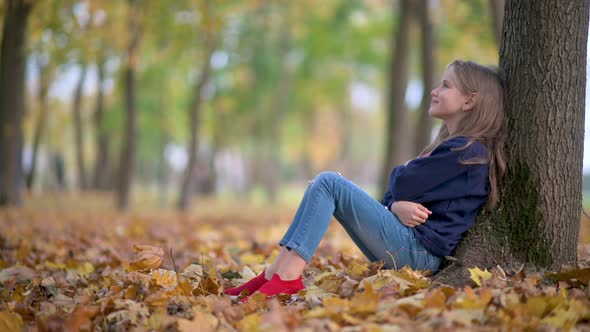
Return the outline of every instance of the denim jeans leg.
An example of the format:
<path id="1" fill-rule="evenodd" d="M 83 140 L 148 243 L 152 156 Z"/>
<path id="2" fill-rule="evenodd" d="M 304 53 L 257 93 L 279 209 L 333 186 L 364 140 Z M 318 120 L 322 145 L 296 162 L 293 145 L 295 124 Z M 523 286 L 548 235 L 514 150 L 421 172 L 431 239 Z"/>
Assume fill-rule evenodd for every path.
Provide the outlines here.
<path id="1" fill-rule="evenodd" d="M 336 198 L 336 207 L 334 215 L 349 235 L 370 261 L 382 260 L 387 268 L 401 268 L 407 265 L 415 269 L 436 271 L 442 260 L 428 251 L 415 236 L 411 228 L 404 226 L 396 216 L 358 186 L 344 178 L 334 178 L 333 191 Z"/>
<path id="2" fill-rule="evenodd" d="M 313 181 L 310 181 L 310 185 L 307 188 L 300 203 L 295 215 L 288 229 L 282 238 L 279 242 L 279 246 L 285 246 L 292 236 L 299 224 L 303 213 L 307 205 L 309 200 L 308 200 L 310 188 Z"/>
<path id="3" fill-rule="evenodd" d="M 407 227 L 402 225 L 397 218 L 377 201 L 357 186 L 339 175 L 331 172 L 324 172 L 317 176 L 307 190 L 291 226 L 280 243 L 292 249 L 308 262 L 325 234 L 333 215 L 340 222 L 353 240 L 370 261 L 383 260 L 389 268 L 395 267 L 400 268 L 405 265 L 409 265 L 413 268 L 423 269 L 428 265 L 436 265 L 427 251 L 414 236 L 413 232 Z"/>
<path id="4" fill-rule="evenodd" d="M 306 190 L 299 206 L 290 226 L 285 234 L 278 244 L 281 246 L 285 246 L 291 239 L 293 234 L 299 225 L 300 221 L 309 201 L 308 197 L 310 196 L 310 190 L 320 190 L 318 185 L 314 186 L 312 185 L 318 181 L 324 181 L 326 176 L 324 173 L 323 178 L 319 176 L 309 182 L 309 185 Z M 359 248 L 368 259 L 372 261 L 376 261 L 378 259 L 364 246 L 363 242 L 356 239 L 356 235 L 353 233 L 349 233 L 353 240 Z M 312 196 L 316 196 L 313 193 Z"/>

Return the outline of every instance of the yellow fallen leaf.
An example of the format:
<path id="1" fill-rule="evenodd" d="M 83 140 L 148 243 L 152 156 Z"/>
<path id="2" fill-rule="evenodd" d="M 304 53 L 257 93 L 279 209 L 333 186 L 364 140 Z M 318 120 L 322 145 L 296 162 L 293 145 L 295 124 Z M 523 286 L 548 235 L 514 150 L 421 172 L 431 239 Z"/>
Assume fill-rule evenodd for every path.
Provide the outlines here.
<path id="1" fill-rule="evenodd" d="M 468 269 L 470 273 L 470 278 L 479 286 L 481 286 L 483 281 L 484 282 L 488 280 L 492 277 L 492 274 L 486 269 L 482 271 L 482 270 L 477 267 L 473 267 L 475 268 L 468 268 Z"/>
<path id="2" fill-rule="evenodd" d="M 212 295 L 219 295 L 220 293 L 220 287 L 218 283 L 215 278 L 210 277 L 206 277 L 208 278 L 204 278 L 193 290 L 192 293 L 194 296 L 198 296 L 203 295 L 203 296 Z"/>
<path id="3" fill-rule="evenodd" d="M 260 313 L 254 313 L 247 316 L 243 319 L 237 323 L 238 330 L 243 331 L 258 331 L 260 330 L 260 326 L 262 319 L 262 314 Z"/>
<path id="4" fill-rule="evenodd" d="M 22 319 L 19 315 L 15 313 L 5 312 L 0 312 L 0 331 L 22 331 L 24 325 Z"/>
<path id="5" fill-rule="evenodd" d="M 129 264 L 130 271 L 147 271 L 156 269 L 160 267 L 162 263 L 163 259 L 164 252 L 161 248 L 153 246 L 147 245 L 134 245 L 134 249 L 136 253 L 133 259 Z"/>
<path id="6" fill-rule="evenodd" d="M 181 276 L 191 279 L 195 279 L 200 282 L 204 275 L 203 267 L 201 265 L 195 264 L 190 264 L 189 266 L 184 269 L 181 273 Z"/>
<path id="7" fill-rule="evenodd" d="M 560 328 L 568 329 L 574 326 L 578 321 L 583 320 L 587 320 L 590 316 L 590 308 L 588 308 L 587 303 L 583 301 L 576 300 L 572 300 L 566 304 L 562 304 L 553 310 L 551 314 L 547 317 L 545 317 L 542 321 L 546 323 L 555 327 Z"/>
<path id="8" fill-rule="evenodd" d="M 89 262 L 85 262 L 85 263 L 76 267 L 76 271 L 77 271 L 79 275 L 84 276 L 91 273 L 95 271 L 95 269 L 93 265 Z"/>
<path id="9" fill-rule="evenodd" d="M 381 296 L 373 290 L 372 284 L 367 283 L 363 292 L 355 294 L 351 300 L 351 313 L 355 314 L 359 314 L 365 316 L 376 312 Z"/>
<path id="10" fill-rule="evenodd" d="M 175 287 L 177 284 L 177 277 L 175 271 L 173 271 L 162 269 L 158 269 L 153 271 L 152 272 L 152 277 L 155 283 L 156 284 L 163 287 L 168 288 Z"/>
<path id="11" fill-rule="evenodd" d="M 178 326 L 178 330 L 182 332 L 201 331 L 205 332 L 210 331 L 215 331 L 219 324 L 219 320 L 213 315 L 211 313 L 205 312 L 197 308 L 194 308 L 193 311 L 194 316 L 193 320 L 181 319 L 177 320 Z"/>
<path id="12" fill-rule="evenodd" d="M 354 261 L 350 263 L 346 269 L 346 273 L 352 277 L 358 279 L 362 278 L 369 269 L 367 266 L 355 261 Z"/>
<path id="13" fill-rule="evenodd" d="M 338 291 L 340 287 L 345 280 L 345 278 L 334 274 L 330 274 L 332 275 L 328 275 L 317 282 L 317 286 L 329 292 L 334 293 L 338 293 Z"/>
<path id="14" fill-rule="evenodd" d="M 245 253 L 240 257 L 242 264 L 247 265 L 254 265 L 263 263 L 265 261 L 265 257 L 264 256 L 259 254 Z"/>

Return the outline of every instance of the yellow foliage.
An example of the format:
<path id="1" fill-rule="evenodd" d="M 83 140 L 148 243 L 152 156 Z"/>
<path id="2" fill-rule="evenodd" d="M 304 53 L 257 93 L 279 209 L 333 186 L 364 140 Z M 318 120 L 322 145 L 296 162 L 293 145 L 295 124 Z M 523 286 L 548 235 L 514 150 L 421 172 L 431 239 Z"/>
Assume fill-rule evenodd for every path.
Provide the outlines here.
<path id="1" fill-rule="evenodd" d="M 492 277 L 492 274 L 486 269 L 482 271 L 482 270 L 477 267 L 473 267 L 475 268 L 468 268 L 468 269 L 470 273 L 470 277 L 478 286 L 482 286 L 482 282 L 484 282 L 488 280 Z"/>

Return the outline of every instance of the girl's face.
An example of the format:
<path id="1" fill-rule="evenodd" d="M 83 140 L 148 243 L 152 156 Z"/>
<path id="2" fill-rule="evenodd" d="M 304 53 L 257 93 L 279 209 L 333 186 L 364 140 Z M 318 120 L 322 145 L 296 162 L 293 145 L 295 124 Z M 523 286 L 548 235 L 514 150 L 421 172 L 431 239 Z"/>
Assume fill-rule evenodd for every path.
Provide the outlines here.
<path id="1" fill-rule="evenodd" d="M 452 68 L 448 68 L 444 74 L 440 83 L 431 93 L 432 98 L 429 111 L 430 115 L 445 121 L 458 121 L 462 117 L 468 106 L 468 96 L 463 94 L 458 88 L 456 78 L 453 72 Z"/>

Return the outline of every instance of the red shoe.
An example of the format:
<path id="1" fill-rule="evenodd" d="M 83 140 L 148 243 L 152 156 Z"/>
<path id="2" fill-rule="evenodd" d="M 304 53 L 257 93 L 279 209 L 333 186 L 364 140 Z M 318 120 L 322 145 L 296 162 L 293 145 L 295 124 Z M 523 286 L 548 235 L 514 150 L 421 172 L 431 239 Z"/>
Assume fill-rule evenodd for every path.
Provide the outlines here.
<path id="1" fill-rule="evenodd" d="M 224 289 L 224 293 L 228 295 L 235 296 L 241 294 L 244 290 L 248 290 L 250 292 L 247 294 L 252 294 L 259 289 L 269 281 L 265 279 L 265 270 L 261 274 L 252 279 L 240 286 L 234 288 Z"/>
<path id="2" fill-rule="evenodd" d="M 280 294 L 295 294 L 299 291 L 305 288 L 302 282 L 301 275 L 298 279 L 292 280 L 282 280 L 278 274 L 274 274 L 270 281 L 264 284 L 257 292 L 264 294 L 268 297 L 271 297 Z"/>

